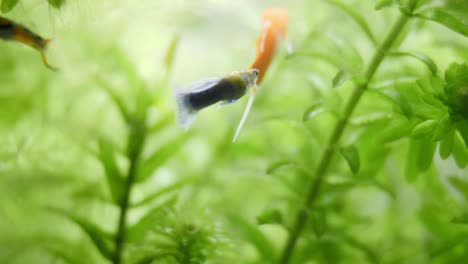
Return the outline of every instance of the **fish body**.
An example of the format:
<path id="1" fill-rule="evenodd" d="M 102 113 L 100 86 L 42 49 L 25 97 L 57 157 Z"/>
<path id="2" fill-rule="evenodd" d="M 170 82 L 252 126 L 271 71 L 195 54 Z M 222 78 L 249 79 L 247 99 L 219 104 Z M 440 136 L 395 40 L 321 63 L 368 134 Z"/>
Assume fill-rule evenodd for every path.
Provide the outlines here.
<path id="1" fill-rule="evenodd" d="M 212 78 L 198 81 L 190 85 L 181 91 L 176 91 L 176 98 L 178 109 L 179 123 L 187 129 L 193 122 L 197 112 L 203 109 L 219 102 L 226 104 L 233 103 L 246 94 L 249 89 L 255 86 L 259 73 L 258 69 L 253 69 L 244 71 L 235 72 L 223 78 Z"/>
<path id="2" fill-rule="evenodd" d="M 287 10 L 280 8 L 269 8 L 262 13 L 262 29 L 256 45 L 256 56 L 254 61 L 250 68 L 259 70 L 260 74 L 256 83 L 260 84 L 264 77 L 281 41 L 285 39 L 286 35 L 288 20 L 288 15 Z"/>
<path id="3" fill-rule="evenodd" d="M 55 70 L 55 68 L 48 64 L 45 54 L 45 51 L 50 41 L 49 39 L 45 39 L 30 30 L 24 26 L 16 23 L 6 18 L 0 16 L 0 39 L 8 41 L 16 41 L 27 45 L 39 51 L 41 54 L 44 64 L 51 69 Z"/>

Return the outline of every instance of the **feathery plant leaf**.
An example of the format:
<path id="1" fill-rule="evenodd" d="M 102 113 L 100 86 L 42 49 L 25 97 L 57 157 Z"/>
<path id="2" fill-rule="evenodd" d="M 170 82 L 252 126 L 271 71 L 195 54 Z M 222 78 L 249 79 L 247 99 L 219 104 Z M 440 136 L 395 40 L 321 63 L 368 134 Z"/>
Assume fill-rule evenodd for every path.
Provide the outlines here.
<path id="1" fill-rule="evenodd" d="M 461 20 L 455 17 L 448 13 L 438 9 L 431 9 L 433 10 L 428 10 L 421 13 L 419 13 L 415 14 L 416 17 L 427 20 L 435 22 L 440 24 L 455 32 L 456 32 L 466 37 L 468 37 L 468 25 L 464 24 Z"/>
<path id="2" fill-rule="evenodd" d="M 448 178 L 448 180 L 452 186 L 456 188 L 459 193 L 463 196 L 465 200 L 468 200 L 468 183 L 467 181 L 455 176 L 452 176 Z"/>
<path id="3" fill-rule="evenodd" d="M 258 230 L 257 226 L 251 223 L 247 220 L 242 217 L 237 215 L 231 214 L 230 219 L 233 223 L 239 227 L 241 232 L 243 236 L 247 238 L 250 243 L 255 247 L 265 260 L 270 262 L 274 262 L 276 258 L 276 253 L 274 247 L 268 239 L 263 233 Z"/>
<path id="4" fill-rule="evenodd" d="M 409 181 L 414 181 L 421 172 L 425 171 L 429 168 L 432 163 L 433 155 L 435 150 L 436 144 L 426 137 L 422 137 L 420 138 L 411 138 L 408 152 L 406 170 L 406 179 Z"/>
<path id="5" fill-rule="evenodd" d="M 130 114 L 127 107 L 122 99 L 113 90 L 112 86 L 106 81 L 102 78 L 98 76 L 95 76 L 95 80 L 99 86 L 103 89 L 114 103 L 115 105 L 118 109 L 122 117 L 125 122 L 129 122 L 130 120 Z"/>
<path id="6" fill-rule="evenodd" d="M 173 206 L 177 201 L 177 197 L 173 197 L 161 203 L 154 206 L 147 211 L 145 213 L 136 223 L 127 228 L 128 237 L 128 241 L 131 242 L 141 241 L 145 237 L 146 232 L 156 225 L 161 224 L 166 217 L 169 212 L 167 210 Z"/>
<path id="7" fill-rule="evenodd" d="M 411 136 L 416 137 L 422 136 L 426 136 L 431 132 L 433 131 L 437 124 L 437 121 L 433 120 L 427 120 L 422 122 L 421 122 L 414 127 L 412 131 Z"/>
<path id="8" fill-rule="evenodd" d="M 48 208 L 52 211 L 65 217 L 76 224 L 86 233 L 93 243 L 93 244 L 102 256 L 107 259 L 111 260 L 113 255 L 113 250 L 111 240 L 111 236 L 95 224 L 72 213 L 62 209 L 56 208 Z"/>
<path id="9" fill-rule="evenodd" d="M 172 72 L 172 71 L 174 60 L 176 53 L 177 48 L 180 40 L 180 36 L 178 35 L 176 35 L 171 41 L 169 46 L 166 52 L 164 59 L 164 63 L 166 71 L 166 75 L 169 76 Z"/>
<path id="10" fill-rule="evenodd" d="M 0 9 L 2 13 L 7 13 L 9 12 L 18 4 L 19 0 L 2 0 L 1 6 Z"/>
<path id="11" fill-rule="evenodd" d="M 124 72 L 129 85 L 132 89 L 133 90 L 137 90 L 141 89 L 143 85 L 142 80 L 134 63 L 122 48 L 118 46 L 114 46 L 111 50 L 112 50 L 112 53 L 118 64 Z"/>
<path id="12" fill-rule="evenodd" d="M 437 75 L 437 67 L 433 60 L 427 56 L 421 53 L 415 52 L 402 52 L 394 51 L 396 52 L 392 52 L 388 53 L 388 56 L 396 56 L 400 57 L 403 56 L 407 56 L 412 57 L 420 61 L 425 64 L 434 76 Z"/>
<path id="13" fill-rule="evenodd" d="M 367 22 L 361 14 L 357 11 L 351 7 L 338 0 L 327 0 L 327 2 L 337 7 L 349 15 L 360 27 L 369 39 L 374 45 L 377 45 L 377 41 L 373 34 L 371 29 Z"/>
<path id="14" fill-rule="evenodd" d="M 376 11 L 387 7 L 398 5 L 400 4 L 400 0 L 378 0 L 374 7 Z"/>
<path id="15" fill-rule="evenodd" d="M 165 187 L 159 189 L 149 194 L 144 198 L 140 201 L 136 202 L 131 206 L 136 207 L 144 206 L 152 202 L 162 196 L 173 193 L 180 190 L 183 187 L 193 182 L 195 182 L 196 178 L 186 177 L 185 177 Z"/>
<path id="16" fill-rule="evenodd" d="M 302 121 L 305 122 L 310 120 L 322 113 L 326 112 L 326 111 L 323 107 L 322 103 L 320 102 L 318 102 L 313 104 L 306 109 L 303 114 Z"/>
<path id="17" fill-rule="evenodd" d="M 113 145 L 106 140 L 100 137 L 99 142 L 99 151 L 100 155 L 99 156 L 102 164 L 104 168 L 108 186 L 112 196 L 112 198 L 115 204 L 120 204 L 122 200 L 124 191 L 125 185 L 122 175 L 118 167 L 114 151 Z"/>
<path id="18" fill-rule="evenodd" d="M 266 170 L 266 174 L 273 174 L 279 170 L 295 165 L 295 162 L 290 160 L 283 160 L 272 163 Z"/>
<path id="19" fill-rule="evenodd" d="M 149 134 L 153 133 L 157 133 L 168 126 L 173 123 L 175 115 L 171 112 L 169 113 L 163 114 L 161 118 L 153 124 L 149 125 L 147 129 L 147 130 Z"/>
<path id="20" fill-rule="evenodd" d="M 468 149 L 465 145 L 464 141 L 461 135 L 458 132 L 454 133 L 454 137 L 452 153 L 454 157 L 456 164 L 461 168 L 465 168 L 468 164 Z"/>
<path id="21" fill-rule="evenodd" d="M 283 223 L 283 216 L 281 212 L 277 209 L 269 209 L 264 211 L 256 217 L 257 223 L 257 224 L 261 225 L 270 224 L 277 224 L 282 225 Z"/>
<path id="22" fill-rule="evenodd" d="M 58 9 L 62 7 L 65 2 L 65 0 L 48 0 L 49 4 L 55 8 Z"/>
<path id="23" fill-rule="evenodd" d="M 147 219 L 150 225 L 142 229 L 144 237 L 140 244 L 145 246 L 137 247 L 133 258 L 137 258 L 137 263 L 153 263 L 152 261 L 164 262 L 163 261 L 172 260 L 168 263 L 180 263 L 199 264 L 206 263 L 208 259 L 216 255 L 216 250 L 221 248 L 223 238 L 221 233 L 208 223 L 200 223 L 197 221 L 192 221 L 184 217 L 180 217 L 179 213 L 169 210 L 157 212 L 153 219 Z"/>
<path id="24" fill-rule="evenodd" d="M 454 139 L 453 141 L 454 134 L 454 130 L 450 130 L 452 131 L 445 137 L 440 141 L 439 148 L 439 153 L 441 158 L 445 160 L 446 159 L 447 159 L 452 152 Z"/>
<path id="25" fill-rule="evenodd" d="M 359 154 L 357 149 L 354 145 L 351 145 L 343 147 L 340 150 L 341 155 L 344 157 L 347 162 L 349 167 L 353 173 L 353 174 L 357 174 L 359 172 L 360 166 L 360 161 Z"/>
<path id="26" fill-rule="evenodd" d="M 150 177 L 155 171 L 159 167 L 172 157 L 183 145 L 188 138 L 189 138 L 189 134 L 185 133 L 180 135 L 168 142 L 158 149 L 152 154 L 141 164 L 138 174 L 137 181 L 140 182 L 144 181 Z"/>
<path id="27" fill-rule="evenodd" d="M 332 87 L 335 88 L 339 86 L 347 80 L 348 80 L 350 76 L 349 75 L 344 69 L 342 69 L 338 71 L 332 81 Z"/>

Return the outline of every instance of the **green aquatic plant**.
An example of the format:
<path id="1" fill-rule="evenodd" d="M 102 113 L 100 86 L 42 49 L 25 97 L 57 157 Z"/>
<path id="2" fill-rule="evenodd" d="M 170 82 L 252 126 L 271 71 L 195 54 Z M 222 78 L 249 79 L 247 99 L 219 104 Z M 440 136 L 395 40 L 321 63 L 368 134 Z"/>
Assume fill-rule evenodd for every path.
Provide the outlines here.
<path id="1" fill-rule="evenodd" d="M 256 101 L 240 137 L 232 144 L 232 139 L 246 101 L 218 109 L 205 109 L 188 132 L 177 125 L 174 87 L 188 84 L 201 77 L 218 76 L 245 68 L 253 58 L 263 4 L 246 1 L 180 1 L 114 1 L 3 1 L 0 10 L 14 21 L 21 21 L 54 37 L 48 55 L 61 71 L 53 73 L 41 66 L 35 53 L 13 43 L 0 42 L 0 263 L 409 263 L 465 263 L 467 258 L 468 180 L 466 170 L 468 163 L 468 60 L 466 15 L 468 11 L 466 1 L 405 0 L 353 1 L 291 1 L 283 3 L 289 14 L 288 38 L 295 50 L 287 54 L 280 49 L 257 92 Z"/>

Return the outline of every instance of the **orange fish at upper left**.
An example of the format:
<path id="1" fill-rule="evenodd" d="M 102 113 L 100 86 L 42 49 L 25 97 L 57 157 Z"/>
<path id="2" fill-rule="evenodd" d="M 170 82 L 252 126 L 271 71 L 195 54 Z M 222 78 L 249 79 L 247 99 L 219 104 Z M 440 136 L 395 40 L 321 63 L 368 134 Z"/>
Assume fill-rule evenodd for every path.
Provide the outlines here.
<path id="1" fill-rule="evenodd" d="M 0 16 L 0 39 L 8 41 L 16 41 L 22 43 L 31 47 L 39 51 L 41 55 L 44 64 L 49 68 L 53 70 L 58 70 L 49 64 L 45 55 L 45 51 L 47 47 L 50 42 L 50 39 L 45 39 L 41 37 L 24 26 L 16 23 L 6 18 Z"/>

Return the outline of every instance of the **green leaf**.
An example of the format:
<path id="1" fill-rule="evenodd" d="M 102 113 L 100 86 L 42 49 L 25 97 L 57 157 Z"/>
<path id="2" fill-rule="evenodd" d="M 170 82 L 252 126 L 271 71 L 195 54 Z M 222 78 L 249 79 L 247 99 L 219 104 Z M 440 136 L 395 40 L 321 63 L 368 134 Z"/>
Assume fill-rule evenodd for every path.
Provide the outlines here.
<path id="1" fill-rule="evenodd" d="M 360 27 L 373 44 L 377 44 L 377 42 L 367 22 L 362 15 L 351 7 L 345 4 L 340 1 L 332 0 L 330 0 L 326 1 L 337 7 L 346 13 L 351 17 L 354 19 L 354 20 Z"/>
<path id="2" fill-rule="evenodd" d="M 426 171 L 432 163 L 433 156 L 435 151 L 436 143 L 432 141 L 427 137 L 422 137 L 418 138 L 411 138 L 410 141 L 408 152 L 406 168 L 406 179 L 409 181 L 414 181 L 420 172 Z"/>
<path id="3" fill-rule="evenodd" d="M 313 232 L 314 232 L 317 237 L 317 238 L 321 238 L 325 233 L 326 229 L 326 219 L 324 210 L 319 210 L 315 209 L 311 214 L 311 223 Z"/>
<path id="4" fill-rule="evenodd" d="M 456 32 L 465 36 L 466 37 L 468 37 L 468 26 L 464 24 L 461 20 L 455 17 L 450 14 L 438 9 L 432 9 L 421 13 L 415 14 L 415 16 L 420 18 L 423 19 L 433 21 L 442 25 Z"/>
<path id="5" fill-rule="evenodd" d="M 20 1 L 18 0 L 3 0 L 1 5 L 0 9 L 2 12 L 3 13 L 7 13 L 11 11 L 17 4 Z"/>
<path id="6" fill-rule="evenodd" d="M 377 10 L 378 10 L 388 7 L 400 4 L 399 2 L 401 1 L 397 0 L 378 0 L 374 7 L 376 11 Z"/>
<path id="7" fill-rule="evenodd" d="M 130 58 L 128 54 L 126 54 L 125 50 L 120 47 L 116 45 L 111 51 L 118 64 L 124 71 L 126 75 L 126 78 L 130 87 L 132 87 L 134 90 L 139 91 L 140 90 L 142 86 L 142 82 L 137 68 L 133 61 Z"/>
<path id="8" fill-rule="evenodd" d="M 349 79 L 349 74 L 343 69 L 342 69 L 338 71 L 332 81 L 332 87 L 335 88 L 339 86 L 347 80 Z"/>
<path id="9" fill-rule="evenodd" d="M 433 130 L 437 124 L 437 121 L 433 120 L 427 120 L 422 122 L 421 122 L 414 127 L 411 133 L 411 136 L 414 137 L 426 136 L 428 134 L 433 131 Z"/>
<path id="10" fill-rule="evenodd" d="M 252 224 L 242 217 L 236 214 L 229 214 L 229 220 L 231 220 L 232 224 L 236 226 L 241 232 L 246 239 L 256 248 L 264 260 L 265 260 L 269 263 L 274 263 L 276 260 L 276 251 L 274 247 L 268 238 L 258 229 L 256 225 Z"/>
<path id="11" fill-rule="evenodd" d="M 439 153 L 441 158 L 445 160 L 446 159 L 447 159 L 452 152 L 453 146 L 454 131 L 453 130 L 448 134 L 440 141 L 439 146 Z"/>
<path id="12" fill-rule="evenodd" d="M 104 168 L 107 182 L 110 191 L 112 196 L 112 200 L 117 204 L 121 203 L 123 196 L 125 187 L 125 183 L 123 179 L 120 171 L 117 165 L 116 158 L 114 154 L 114 148 L 112 144 L 105 140 L 102 137 L 99 141 L 99 157 L 102 164 Z"/>
<path id="13" fill-rule="evenodd" d="M 293 161 L 289 160 L 283 160 L 275 162 L 269 166 L 266 170 L 266 174 L 273 174 L 277 171 L 286 167 L 290 167 L 295 165 L 297 164 Z"/>
<path id="14" fill-rule="evenodd" d="M 76 224 L 86 233 L 102 256 L 111 261 L 113 254 L 113 244 L 111 240 L 112 236 L 104 231 L 99 227 L 95 224 L 72 213 L 58 208 L 49 208 L 54 212 L 59 214 L 67 218 Z"/>
<path id="15" fill-rule="evenodd" d="M 359 154 L 356 147 L 353 145 L 349 145 L 351 146 L 342 147 L 340 150 L 341 155 L 345 158 L 353 174 L 357 174 L 359 171 L 360 167 L 360 163 Z"/>
<path id="16" fill-rule="evenodd" d="M 468 148 L 468 121 L 462 121 L 458 124 L 457 125 L 457 130 L 458 130 L 460 134 L 463 139 L 465 147 Z"/>
<path id="17" fill-rule="evenodd" d="M 177 48 L 180 38 L 177 34 L 172 40 L 166 52 L 164 59 L 165 69 L 166 67 L 166 73 L 169 74 L 172 72 L 174 58 L 176 53 Z"/>
<path id="18" fill-rule="evenodd" d="M 442 118 L 438 121 L 432 136 L 432 141 L 439 141 L 441 140 L 451 133 L 453 133 L 454 127 L 450 118 L 448 114 Z"/>
<path id="19" fill-rule="evenodd" d="M 270 224 L 277 224 L 281 225 L 283 222 L 283 217 L 281 212 L 277 209 L 268 209 L 256 217 L 257 221 L 257 222 L 259 225 Z"/>
<path id="20" fill-rule="evenodd" d="M 58 9 L 65 3 L 65 0 L 48 0 L 49 4 L 55 8 Z"/>
<path id="21" fill-rule="evenodd" d="M 457 189 L 458 192 L 463 195 L 465 200 L 468 200 L 468 183 L 467 181 L 455 176 L 452 176 L 448 178 L 448 179 L 452 186 Z"/>
<path id="22" fill-rule="evenodd" d="M 40 246 L 51 255 L 61 260 L 65 263 L 70 264 L 76 264 L 89 263 L 89 258 L 81 252 L 78 252 L 74 249 L 76 248 L 76 244 L 69 241 L 65 239 L 58 238 L 54 238 L 53 240 L 45 242 Z"/>
<path id="23" fill-rule="evenodd" d="M 162 165 L 174 155 L 183 145 L 189 136 L 186 132 L 165 144 L 159 149 L 149 156 L 141 165 L 139 169 L 138 174 L 137 181 L 141 182 L 149 178 L 153 174 L 156 169 Z"/>
<path id="24" fill-rule="evenodd" d="M 118 109 L 121 114 L 124 121 L 128 122 L 131 120 L 129 112 L 124 102 L 113 90 L 113 89 L 109 83 L 100 77 L 99 76 L 95 76 L 95 80 L 98 84 L 108 95 L 112 100 Z"/>
<path id="25" fill-rule="evenodd" d="M 454 137 L 452 153 L 454 157 L 456 163 L 458 167 L 463 168 L 468 164 L 468 149 L 464 144 L 464 142 L 461 136 L 457 131 L 455 134 L 454 132 Z"/>
<path id="26" fill-rule="evenodd" d="M 127 233 L 127 238 L 129 242 L 134 242 L 141 241 L 150 229 L 154 229 L 153 227 L 158 224 L 162 224 L 163 219 L 167 218 L 167 212 L 165 209 L 172 207 L 177 201 L 179 197 L 173 197 L 166 200 L 161 203 L 154 206 L 145 213 L 135 224 L 128 228 Z"/>
<path id="27" fill-rule="evenodd" d="M 325 112 L 325 110 L 322 106 L 322 104 L 321 102 L 317 102 L 310 106 L 305 110 L 302 118 L 303 122 L 305 122 L 315 117 L 324 112 Z"/>
<path id="28" fill-rule="evenodd" d="M 194 178 L 186 177 L 169 185 L 159 189 L 152 193 L 146 196 L 145 198 L 138 202 L 137 202 L 131 206 L 136 207 L 144 206 L 150 203 L 156 199 L 163 196 L 167 194 L 170 194 L 174 192 L 179 190 L 186 185 L 187 185 L 196 180 L 196 178 Z"/>
<path id="29" fill-rule="evenodd" d="M 174 119 L 174 113 L 172 112 L 164 114 L 157 122 L 156 122 L 148 127 L 147 131 L 150 133 L 157 133 L 161 131 L 161 130 L 165 128 L 172 123 L 173 123 Z"/>
<path id="30" fill-rule="evenodd" d="M 388 56 L 396 56 L 400 57 L 407 56 L 412 57 L 420 61 L 425 64 L 434 76 L 437 75 L 437 67 L 433 60 L 427 56 L 421 53 L 415 52 L 392 52 L 388 53 Z"/>
<path id="31" fill-rule="evenodd" d="M 385 131 L 382 131 L 381 136 L 380 134 L 381 140 L 379 140 L 383 143 L 389 143 L 400 139 L 406 137 L 411 134 L 412 126 L 405 120 L 395 120 L 395 121 L 391 123 Z"/>
<path id="32" fill-rule="evenodd" d="M 401 91 L 395 90 L 388 90 L 384 92 L 381 94 L 391 99 L 398 108 L 394 110 L 400 112 L 403 114 L 408 117 L 412 116 L 414 111 L 409 101 L 406 97 Z"/>
<path id="33" fill-rule="evenodd" d="M 429 76 L 429 81 L 431 85 L 433 91 L 435 91 L 435 94 L 439 94 L 443 92 L 443 88 L 444 82 L 440 77 L 436 76 Z"/>
<path id="34" fill-rule="evenodd" d="M 435 143 L 431 141 L 426 139 L 421 141 L 420 144 L 419 148 L 419 152 L 417 156 L 418 160 L 417 159 L 417 164 L 420 171 L 425 171 L 429 168 L 432 163 L 433 158 L 436 146 L 436 144 Z"/>

